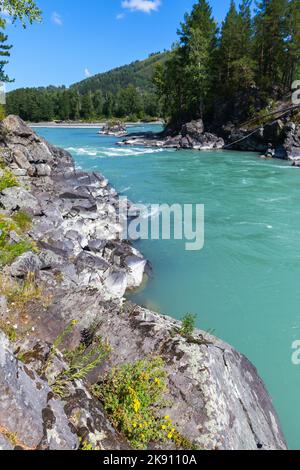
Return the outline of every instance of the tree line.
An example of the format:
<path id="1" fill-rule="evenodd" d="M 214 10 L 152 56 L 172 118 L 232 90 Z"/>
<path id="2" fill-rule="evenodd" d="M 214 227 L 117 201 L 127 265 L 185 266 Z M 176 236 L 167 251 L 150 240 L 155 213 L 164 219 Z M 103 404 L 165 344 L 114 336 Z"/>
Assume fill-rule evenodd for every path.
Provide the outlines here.
<path id="1" fill-rule="evenodd" d="M 85 80 L 69 88 L 59 87 L 20 89 L 9 93 L 7 99 L 7 112 L 21 115 L 23 119 L 32 121 L 51 120 L 87 120 L 116 117 L 120 118 L 143 119 L 162 116 L 175 125 L 200 117 L 211 122 L 218 116 L 229 121 L 237 110 L 244 117 L 253 116 L 273 99 L 278 99 L 291 90 L 292 80 L 300 78 L 300 0 L 241 0 L 239 6 L 232 0 L 226 17 L 220 26 L 214 19 L 210 3 L 206 0 L 197 0 L 191 12 L 187 13 L 178 31 L 178 41 L 169 53 L 155 54 L 144 61 L 134 63 Z M 6 11 L 10 6 L 12 18 L 33 21 L 40 16 L 32 0 L 3 0 Z M 4 30 L 0 35 L 0 80 L 10 80 L 5 74 L 5 66 L 10 53 Z M 21 8 L 18 15 L 16 5 Z M 4 25 L 0 23 L 0 32 Z"/>
<path id="2" fill-rule="evenodd" d="M 116 117 L 122 119 L 127 118 L 134 121 L 140 119 L 151 119 L 160 115 L 160 107 L 157 95 L 153 92 L 144 92 L 139 90 L 132 85 L 121 89 L 115 94 L 109 92 L 104 94 L 100 89 L 93 93 L 90 91 L 82 95 L 75 87 L 68 89 L 64 87 L 32 88 L 19 89 L 12 92 L 7 95 L 7 113 L 20 115 L 22 119 L 33 122 L 59 120 L 95 120 L 104 118 L 108 119 Z"/>
<path id="3" fill-rule="evenodd" d="M 260 102 L 267 104 L 272 97 L 282 96 L 290 90 L 293 80 L 300 77 L 300 0 L 266 0 L 258 1 L 253 5 L 251 0 L 242 0 L 239 6 L 232 0 L 226 18 L 219 27 L 212 14 L 212 8 L 207 0 L 198 0 L 193 7 L 191 13 L 187 13 L 178 31 L 178 40 L 166 62 L 157 66 L 154 79 L 164 114 L 174 124 L 200 117 L 212 119 L 222 101 L 233 102 L 242 96 L 253 95 L 253 89 L 260 97 Z M 247 113 L 256 112 L 251 108 L 249 100 Z"/>

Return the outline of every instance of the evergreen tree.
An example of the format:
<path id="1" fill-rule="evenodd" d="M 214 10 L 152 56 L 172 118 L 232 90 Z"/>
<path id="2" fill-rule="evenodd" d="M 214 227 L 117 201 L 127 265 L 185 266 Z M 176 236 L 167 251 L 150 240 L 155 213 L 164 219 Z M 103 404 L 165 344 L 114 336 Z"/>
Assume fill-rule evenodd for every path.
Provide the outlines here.
<path id="1" fill-rule="evenodd" d="M 5 72 L 4 69 L 8 62 L 7 58 L 11 57 L 10 56 L 10 50 L 12 46 L 6 44 L 8 36 L 3 33 L 3 31 L 0 31 L 0 81 L 3 82 L 11 82 L 11 81 Z"/>
<path id="2" fill-rule="evenodd" d="M 107 95 L 105 97 L 103 108 L 103 114 L 108 118 L 109 118 L 113 117 L 114 111 L 114 97 L 112 93 L 107 93 Z"/>
<path id="3" fill-rule="evenodd" d="M 173 121 L 179 123 L 190 118 L 203 116 L 213 82 L 213 61 L 217 43 L 216 37 L 217 33 L 217 27 L 215 21 L 212 16 L 212 10 L 209 4 L 206 0 L 200 0 L 194 5 L 191 13 L 185 15 L 185 20 L 182 24 L 178 32 L 179 38 L 179 45 L 175 47 L 172 54 L 163 69 L 157 71 L 155 77 L 155 82 L 161 97 L 165 94 L 165 99 L 163 99 L 165 115 L 169 112 Z"/>
<path id="4" fill-rule="evenodd" d="M 88 94 L 83 95 L 81 102 L 81 117 L 84 119 L 89 119 L 93 117 L 94 115 L 94 110 L 92 96 L 91 92 L 87 93 Z"/>
<path id="5" fill-rule="evenodd" d="M 94 93 L 93 98 L 93 105 L 95 113 L 95 114 L 97 117 L 101 117 L 103 114 L 103 103 L 104 105 L 103 95 L 101 91 L 102 90 L 98 90 Z"/>
<path id="6" fill-rule="evenodd" d="M 229 98 L 233 96 L 236 92 L 250 87 L 254 82 L 254 78 L 255 64 L 252 58 L 252 28 L 250 4 L 250 0 L 243 0 L 238 13 L 234 1 L 232 0 L 229 11 L 222 25 L 220 44 L 218 55 L 218 76 L 219 84 L 218 89 Z"/>
<path id="7" fill-rule="evenodd" d="M 286 40 L 287 56 L 284 64 L 283 81 L 284 86 L 286 89 L 290 89 L 292 82 L 297 79 L 300 79 L 300 0 L 292 0 L 289 2 L 286 22 L 286 28 L 287 42 Z"/>
<path id="8" fill-rule="evenodd" d="M 288 36 L 286 17 L 289 5 L 288 0 L 263 0 L 258 3 L 255 21 L 255 52 L 258 62 L 258 67 L 257 82 L 263 90 L 269 91 L 274 84 L 278 84 L 282 83 L 283 75 L 283 70 L 285 66 L 286 47 L 286 43 Z"/>

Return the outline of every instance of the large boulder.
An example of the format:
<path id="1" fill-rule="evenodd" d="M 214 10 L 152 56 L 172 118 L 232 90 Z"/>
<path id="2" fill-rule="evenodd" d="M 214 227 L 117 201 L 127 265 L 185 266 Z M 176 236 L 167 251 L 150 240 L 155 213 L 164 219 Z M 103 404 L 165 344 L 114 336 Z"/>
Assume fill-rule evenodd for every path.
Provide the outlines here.
<path id="1" fill-rule="evenodd" d="M 289 160 L 300 160 L 300 124 L 296 124 L 292 122 L 290 122 L 285 126 L 284 130 L 285 134 L 285 138 L 283 144 L 283 148 L 285 152 L 286 156 Z"/>
<path id="2" fill-rule="evenodd" d="M 105 135 L 122 136 L 126 135 L 127 134 L 127 130 L 126 125 L 125 125 L 119 121 L 115 123 L 109 123 L 103 126 L 101 130 L 100 129 L 99 134 Z"/>
<path id="3" fill-rule="evenodd" d="M 185 137 L 189 136 L 194 140 L 199 141 L 200 136 L 204 133 L 204 124 L 202 119 L 197 119 L 199 120 L 193 120 L 190 122 L 183 125 L 181 131 L 182 136 Z"/>

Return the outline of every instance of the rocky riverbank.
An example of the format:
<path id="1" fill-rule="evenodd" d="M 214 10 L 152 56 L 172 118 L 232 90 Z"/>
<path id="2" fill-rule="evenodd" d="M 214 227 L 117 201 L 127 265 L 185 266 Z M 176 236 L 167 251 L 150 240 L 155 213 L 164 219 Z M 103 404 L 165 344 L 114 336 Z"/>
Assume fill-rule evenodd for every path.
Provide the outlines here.
<path id="1" fill-rule="evenodd" d="M 118 143 L 118 145 L 137 145 L 151 147 L 203 150 L 211 150 L 222 149 L 259 152 L 264 155 L 271 144 L 273 149 L 275 158 L 285 159 L 295 162 L 300 161 L 300 124 L 289 115 L 287 115 L 281 118 L 275 119 L 271 122 L 264 125 L 257 126 L 255 123 L 250 126 L 242 127 L 229 123 L 211 132 L 205 132 L 205 128 L 202 119 L 192 121 L 183 125 L 179 132 L 166 128 L 164 132 L 156 134 L 150 133 L 144 134 L 140 133 L 128 135 L 126 139 Z M 279 110 L 284 113 L 284 109 Z M 299 166 L 298 162 L 295 166 Z"/>
<path id="2" fill-rule="evenodd" d="M 133 445 L 124 430 L 117 426 L 103 397 L 95 396 L 92 385 L 99 384 L 100 390 L 112 369 L 126 363 L 135 367 L 138 361 L 161 356 L 167 384 L 166 399 L 157 412 L 174 426 L 163 443 L 160 439 L 147 441 L 148 448 L 248 449 L 287 449 L 272 401 L 254 367 L 244 356 L 222 341 L 200 330 L 186 332 L 181 323 L 126 301 L 123 294 L 141 284 L 147 260 L 127 242 L 121 240 L 121 227 L 116 220 L 119 203 L 118 195 L 103 175 L 76 171 L 71 155 L 61 149 L 55 148 L 38 136 L 17 117 L 10 116 L 1 123 L 0 224 L 1 285 L 0 290 L 0 449 L 77 449 L 83 446 L 95 449 L 129 449 Z M 101 344 L 101 360 L 92 362 L 93 367 L 82 367 L 82 358 L 97 355 Z M 81 368 L 73 366 L 76 354 L 80 356 Z M 133 408 L 137 414 L 141 405 L 135 398 Z M 155 378 L 155 384 L 159 385 L 161 379 Z"/>
<path id="3" fill-rule="evenodd" d="M 183 149 L 205 150 L 222 149 L 225 144 L 223 139 L 211 133 L 205 131 L 203 121 L 199 119 L 183 125 L 179 133 L 171 130 L 167 128 L 166 130 L 160 133 L 156 134 L 150 132 L 146 133 L 137 133 L 128 135 L 127 138 L 122 141 L 118 142 L 118 145 L 134 145 L 150 147 L 172 148 Z"/>

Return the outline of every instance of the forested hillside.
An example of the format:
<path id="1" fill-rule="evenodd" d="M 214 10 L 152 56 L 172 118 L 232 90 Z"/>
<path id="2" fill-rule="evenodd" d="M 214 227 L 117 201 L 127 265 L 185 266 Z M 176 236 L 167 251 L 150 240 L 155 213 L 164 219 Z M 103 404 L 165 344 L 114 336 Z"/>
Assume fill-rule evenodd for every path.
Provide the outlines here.
<path id="1" fill-rule="evenodd" d="M 71 89 L 76 89 L 82 94 L 89 92 L 93 93 L 99 90 L 104 94 L 110 93 L 115 94 L 122 89 L 132 85 L 139 90 L 145 92 L 154 92 L 154 87 L 152 79 L 154 70 L 156 65 L 164 63 L 168 56 L 168 52 L 151 54 L 148 58 L 142 61 L 136 61 L 130 64 L 119 67 L 110 71 L 93 76 L 71 86 Z"/>
<path id="2" fill-rule="evenodd" d="M 157 53 L 142 61 L 137 61 L 102 74 L 96 75 L 73 85 L 69 89 L 65 87 L 29 88 L 20 89 L 10 92 L 7 97 L 7 113 L 19 115 L 27 121 L 76 120 L 80 119 L 87 120 L 106 118 L 127 118 L 131 120 L 152 118 L 160 116 L 161 112 L 159 103 L 153 83 L 153 75 L 157 64 L 163 64 L 168 56 L 168 53 Z"/>

